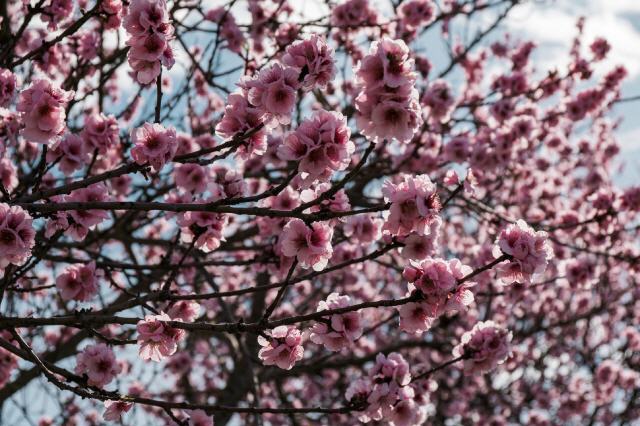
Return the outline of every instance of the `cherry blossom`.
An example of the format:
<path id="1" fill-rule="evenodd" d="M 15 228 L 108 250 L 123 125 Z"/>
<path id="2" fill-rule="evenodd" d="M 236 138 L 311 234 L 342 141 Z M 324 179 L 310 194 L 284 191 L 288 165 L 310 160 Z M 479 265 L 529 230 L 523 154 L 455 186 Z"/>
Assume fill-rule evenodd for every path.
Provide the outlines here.
<path id="1" fill-rule="evenodd" d="M 502 253 L 511 256 L 510 262 L 500 267 L 501 278 L 505 283 L 520 282 L 528 283 L 538 275 L 544 272 L 547 266 L 548 261 L 553 257 L 553 250 L 547 240 L 547 234 L 542 231 L 535 231 L 522 220 L 518 220 L 515 224 L 510 225 L 499 234 L 494 247 L 494 256 L 499 257 Z"/>
<path id="2" fill-rule="evenodd" d="M 333 252 L 331 241 L 333 234 L 333 230 L 326 225 L 319 223 L 314 223 L 309 227 L 302 221 L 298 219 L 293 219 L 285 225 L 281 236 L 280 243 L 284 255 L 291 257 L 295 256 L 303 267 L 311 267 L 317 271 L 324 269 Z"/>
<path id="3" fill-rule="evenodd" d="M 60 296 L 65 300 L 88 301 L 95 297 L 99 289 L 99 283 L 100 271 L 96 271 L 96 263 L 93 261 L 85 265 L 74 265 L 70 266 L 61 274 L 56 279 L 56 285 L 60 292 Z"/>
<path id="4" fill-rule="evenodd" d="M 75 373 L 81 375 L 86 374 L 88 379 L 88 384 L 94 386 L 102 388 L 108 384 L 120 373 L 121 369 L 117 363 L 114 353 L 107 345 L 100 343 L 101 344 L 92 345 L 85 347 L 83 351 L 77 355 Z"/>
<path id="5" fill-rule="evenodd" d="M 131 139 L 135 146 L 131 149 L 131 154 L 134 160 L 139 164 L 150 163 L 154 169 L 158 171 L 169 161 L 173 158 L 177 149 L 176 132 L 174 127 L 166 128 L 159 124 L 153 123 L 146 123 L 141 127 L 135 129 L 132 133 Z"/>
<path id="6" fill-rule="evenodd" d="M 328 349 L 334 351 L 339 351 L 343 348 L 349 347 L 353 341 L 359 338 L 362 334 L 363 329 L 361 324 L 360 315 L 356 312 L 350 312 L 345 314 L 334 314 L 315 324 L 312 328 L 310 338 L 315 343 L 323 345 Z M 318 305 L 318 312 L 349 306 L 350 300 L 349 296 L 341 296 L 337 293 L 331 293 L 325 301 L 321 301 Z"/>
<path id="7" fill-rule="evenodd" d="M 286 370 L 290 370 L 296 362 L 302 360 L 304 353 L 304 349 L 301 344 L 302 342 L 302 336 L 299 330 L 295 327 L 279 326 L 267 333 L 267 337 L 259 336 L 258 341 L 261 347 L 258 356 L 265 365 L 275 365 L 279 368 Z"/>
<path id="8" fill-rule="evenodd" d="M 176 352 L 178 343 L 184 338 L 185 334 L 184 330 L 173 328 L 165 323 L 172 320 L 165 312 L 158 315 L 146 315 L 144 319 L 137 323 L 139 354 L 143 360 L 150 360 L 158 362 L 172 355 Z"/>
<path id="9" fill-rule="evenodd" d="M 0 269 L 5 270 L 9 264 L 18 265 L 23 264 L 29 256 L 35 244 L 35 239 L 36 233 L 33 227 L 33 222 L 31 216 L 25 211 L 19 207 L 15 206 L 11 207 L 4 203 L 0 203 Z"/>
<path id="10" fill-rule="evenodd" d="M 21 121 L 24 125 L 21 135 L 30 141 L 46 144 L 55 140 L 62 135 L 66 127 L 66 114 L 65 110 L 67 103 L 73 98 L 74 93 L 70 91 L 66 91 L 54 85 L 50 80 L 44 79 L 34 80 L 27 88 L 21 91 L 16 109 L 22 113 Z"/>
<path id="11" fill-rule="evenodd" d="M 465 373 L 474 374 L 480 374 L 488 372 L 504 362 L 510 353 L 510 342 L 512 338 L 512 334 L 492 321 L 487 321 L 483 322 L 478 322 L 471 330 L 464 333 L 459 344 L 453 349 L 453 356 L 465 358 L 464 363 Z"/>

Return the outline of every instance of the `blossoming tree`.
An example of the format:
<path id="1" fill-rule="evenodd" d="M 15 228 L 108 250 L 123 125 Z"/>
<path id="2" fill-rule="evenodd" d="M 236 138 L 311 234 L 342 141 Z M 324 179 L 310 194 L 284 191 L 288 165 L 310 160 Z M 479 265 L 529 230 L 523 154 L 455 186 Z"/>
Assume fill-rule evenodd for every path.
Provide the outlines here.
<path id="1" fill-rule="evenodd" d="M 579 20 L 566 66 L 540 70 L 533 59 L 536 43 L 500 33 L 500 24 L 526 0 L 369 0 L 323 1 L 239 0 L 215 3 L 193 0 L 11 0 L 0 3 L 0 424 L 93 425 L 111 422 L 135 425 L 313 424 L 352 425 L 362 421 L 401 426 L 428 424 L 633 424 L 640 416 L 640 247 L 640 186 L 616 187 L 615 104 L 621 101 L 625 67 L 607 67 L 608 41 L 583 37 L 584 20 Z M 444 54 L 432 55 L 429 40 L 444 41 Z"/>

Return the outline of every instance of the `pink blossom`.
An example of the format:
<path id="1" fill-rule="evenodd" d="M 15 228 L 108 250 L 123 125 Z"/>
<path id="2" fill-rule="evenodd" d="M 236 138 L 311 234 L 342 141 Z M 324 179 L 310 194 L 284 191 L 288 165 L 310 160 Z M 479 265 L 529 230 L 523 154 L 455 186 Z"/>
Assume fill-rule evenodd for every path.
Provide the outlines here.
<path id="1" fill-rule="evenodd" d="M 201 309 L 199 304 L 195 301 L 191 300 L 181 300 L 176 302 L 167 309 L 167 314 L 173 319 L 181 320 L 185 322 L 193 322 L 200 314 Z"/>
<path id="2" fill-rule="evenodd" d="M 68 176 L 90 162 L 91 157 L 90 153 L 86 151 L 86 147 L 81 137 L 75 134 L 69 133 L 62 139 L 54 144 L 47 152 L 46 160 L 51 163 L 58 161 L 58 166 L 63 173 Z"/>
<path id="3" fill-rule="evenodd" d="M 453 349 L 453 357 L 464 357 L 464 370 L 466 374 L 481 374 L 495 369 L 498 365 L 503 363 L 510 354 L 510 349 L 509 345 L 513 334 L 492 321 L 486 321 L 484 322 L 478 322 L 471 330 L 464 333 L 459 344 Z"/>
<path id="4" fill-rule="evenodd" d="M 593 55 L 596 60 L 603 60 L 607 55 L 611 48 L 611 46 L 606 39 L 600 37 L 595 39 L 589 47 Z"/>
<path id="5" fill-rule="evenodd" d="M 81 202 L 85 203 L 98 202 L 102 202 L 108 200 L 107 189 L 104 184 L 99 183 L 97 184 L 93 184 L 85 188 L 78 189 L 74 191 L 69 195 L 64 198 L 64 202 Z M 90 209 L 84 210 L 73 210 L 69 212 L 75 223 L 85 228 L 91 228 L 109 217 L 108 213 L 104 210 Z"/>
<path id="6" fill-rule="evenodd" d="M 370 215 L 361 214 L 359 215 L 355 215 L 348 218 L 344 227 L 344 232 L 345 236 L 350 237 L 364 244 L 369 244 L 379 240 L 381 237 L 381 230 L 383 223 L 382 219 L 374 218 Z"/>
<path id="7" fill-rule="evenodd" d="M 389 355 L 379 354 L 376 357 L 376 361 L 374 367 L 370 370 L 369 375 L 374 381 L 377 379 L 387 379 L 391 382 L 401 386 L 405 386 L 409 384 L 411 380 L 411 375 L 409 369 L 409 365 L 402 355 L 398 353 L 390 353 Z"/>
<path id="8" fill-rule="evenodd" d="M 304 350 L 302 346 L 302 336 L 300 332 L 297 328 L 290 326 L 279 326 L 267 332 L 267 337 L 262 336 L 258 336 L 258 342 L 262 347 L 259 352 L 259 357 L 263 362 L 264 365 L 275 365 L 281 369 L 290 370 L 296 362 L 303 358 Z"/>
<path id="9" fill-rule="evenodd" d="M 400 16 L 406 26 L 410 28 L 414 28 L 431 23 L 435 19 L 434 3 L 430 0 L 411 0 L 402 3 L 400 7 Z"/>
<path id="10" fill-rule="evenodd" d="M 431 231 L 430 225 L 435 221 L 439 220 L 438 214 L 441 207 L 435 184 L 433 184 L 427 175 L 410 176 L 405 174 L 402 181 L 397 185 L 388 180 L 383 184 L 382 193 L 391 204 L 389 215 L 383 228 L 393 235 L 406 235 L 413 231 L 421 235 L 429 235 Z"/>
<path id="11" fill-rule="evenodd" d="M 355 151 L 355 146 L 350 140 L 350 131 L 346 124 L 346 118 L 340 113 L 317 110 L 311 118 L 302 122 L 295 131 L 287 135 L 283 144 L 278 150 L 279 157 L 286 160 L 294 160 L 299 161 L 298 170 L 303 173 L 303 179 L 307 185 L 317 180 L 326 181 L 330 179 L 332 172 L 346 169 L 351 161 L 351 154 Z"/>
<path id="12" fill-rule="evenodd" d="M 100 271 L 96 271 L 96 266 L 94 260 L 85 265 L 75 265 L 67 267 L 63 273 L 56 278 L 56 285 L 63 300 L 87 301 L 91 299 L 97 294 L 99 287 L 99 283 Z"/>
<path id="13" fill-rule="evenodd" d="M 428 304 L 419 302 L 411 302 L 403 305 L 399 308 L 400 320 L 400 327 L 403 331 L 414 334 L 419 333 L 423 333 L 431 328 L 436 318 L 433 313 L 433 311 Z"/>
<path id="14" fill-rule="evenodd" d="M 140 358 L 144 360 L 150 360 L 158 362 L 174 354 L 177 349 L 178 342 L 184 338 L 185 334 L 185 330 L 170 327 L 165 323 L 173 319 L 166 314 L 162 312 L 158 315 L 149 315 L 145 316 L 144 320 L 139 321 L 137 325 L 138 336 L 139 354 Z"/>
<path id="15" fill-rule="evenodd" d="M 444 80 L 434 80 L 429 86 L 422 97 L 421 102 L 423 105 L 429 108 L 429 116 L 438 122 L 446 121 L 451 113 L 455 104 L 455 100 L 448 82 Z"/>
<path id="16" fill-rule="evenodd" d="M 415 260 L 422 260 L 434 253 L 440 241 L 441 220 L 434 220 L 429 226 L 427 235 L 420 235 L 416 233 L 412 233 L 402 239 L 403 246 L 401 250 L 401 254 L 403 258 Z"/>
<path id="17" fill-rule="evenodd" d="M 331 22 L 332 25 L 341 29 L 342 31 L 357 30 L 361 25 L 374 24 L 378 21 L 378 15 L 375 9 L 371 8 L 368 0 L 349 0 L 336 6 L 332 9 Z"/>
<path id="18" fill-rule="evenodd" d="M 214 426 L 213 417 L 209 415 L 203 410 L 197 409 L 199 410 L 191 410 L 189 414 L 188 426 Z"/>
<path id="19" fill-rule="evenodd" d="M 100 154 L 105 154 L 109 148 L 116 147 L 120 140 L 118 126 L 116 119 L 113 115 L 105 116 L 104 114 L 93 113 L 85 117 L 84 127 L 80 135 L 87 145 L 88 149 L 97 149 Z"/>
<path id="20" fill-rule="evenodd" d="M 18 184 L 18 180 L 16 168 L 9 158 L 2 158 L 0 161 L 0 182 L 4 187 L 8 191 L 12 191 Z"/>
<path id="21" fill-rule="evenodd" d="M 194 163 L 187 163 L 176 166 L 174 170 L 176 185 L 185 190 L 192 193 L 204 193 L 210 180 L 209 172 L 207 168 Z"/>
<path id="22" fill-rule="evenodd" d="M 0 67 L 0 107 L 7 107 L 13 99 L 16 93 L 17 87 L 17 79 L 16 75 L 9 70 Z"/>
<path id="23" fill-rule="evenodd" d="M 104 420 L 108 421 L 119 422 L 121 418 L 122 414 L 126 413 L 132 408 L 133 404 L 129 402 L 108 400 L 104 402 L 105 410 L 103 414 Z"/>
<path id="24" fill-rule="evenodd" d="M 123 5 L 121 0 L 103 0 L 100 5 L 101 11 L 108 16 L 105 23 L 105 29 L 115 29 L 120 27 L 121 22 Z"/>
<path id="25" fill-rule="evenodd" d="M 315 222 L 308 227 L 302 220 L 296 218 L 289 221 L 284 228 L 280 238 L 280 244 L 284 255 L 290 257 L 296 257 L 303 267 L 307 268 L 310 267 L 317 271 L 324 269 L 333 252 L 331 241 L 333 234 L 333 229 L 322 223 Z"/>
<path id="26" fill-rule="evenodd" d="M 26 89 L 21 92 L 17 106 L 17 111 L 22 112 L 22 121 L 25 127 L 22 132 L 23 136 L 30 141 L 45 144 L 53 140 L 62 135 L 66 127 L 65 121 L 66 117 L 65 109 L 67 104 L 74 96 L 74 92 L 63 90 L 53 85 L 51 81 L 44 79 L 36 79 Z"/>
<path id="27" fill-rule="evenodd" d="M 466 276 L 472 272 L 471 268 L 463 264 L 457 259 L 449 260 L 428 258 L 419 263 L 411 261 L 411 266 L 406 267 L 403 272 L 403 277 L 412 284 L 408 290 L 416 289 L 420 291 L 421 300 L 403 305 L 399 309 L 401 319 L 400 326 L 404 331 L 411 333 L 420 333 L 429 329 L 436 318 L 446 312 L 463 311 L 474 301 L 474 294 L 468 289 L 475 284 L 471 282 L 458 283 Z"/>
<path id="28" fill-rule="evenodd" d="M 549 260 L 553 258 L 553 250 L 548 242 L 546 233 L 542 231 L 535 231 L 522 220 L 518 220 L 515 224 L 510 225 L 501 231 L 496 240 L 493 251 L 495 258 L 499 257 L 503 254 L 511 256 L 508 262 L 499 266 L 500 277 L 507 284 L 515 282 L 530 283 L 532 279 L 541 274 L 545 271 Z"/>
<path id="29" fill-rule="evenodd" d="M 136 129 L 132 132 L 132 142 L 135 146 L 131 149 L 131 154 L 136 163 L 141 164 L 150 163 L 153 168 L 158 171 L 169 161 L 173 158 L 177 149 L 176 129 L 171 126 L 166 128 L 159 124 L 155 123 L 145 123 L 143 126 Z"/>
<path id="30" fill-rule="evenodd" d="M 413 60 L 409 58 L 409 49 L 403 41 L 385 38 L 372 44 L 369 54 L 363 58 L 356 71 L 357 81 L 360 88 L 360 93 L 356 99 L 357 119 L 358 125 L 366 136 L 374 141 L 378 140 L 395 138 L 402 142 L 409 142 L 422 123 L 417 91 L 414 87 L 416 75 L 412 70 L 413 66 Z"/>
<path id="31" fill-rule="evenodd" d="M 0 203 L 0 270 L 4 270 L 9 264 L 20 265 L 24 263 L 31 254 L 31 251 L 35 244 L 35 237 L 36 233 L 33 227 L 31 216 L 24 210 L 17 206 L 10 206 L 4 203 Z"/>
<path id="32" fill-rule="evenodd" d="M 227 139 L 254 131 L 249 138 L 244 140 L 239 149 L 240 155 L 248 155 L 252 154 L 261 155 L 266 152 L 267 144 L 266 133 L 264 129 L 258 129 L 263 123 L 264 112 L 258 108 L 250 104 L 247 99 L 245 94 L 241 92 L 229 94 L 228 101 L 223 117 L 216 127 L 216 133 L 220 136 Z"/>
<path id="33" fill-rule="evenodd" d="M 332 351 L 339 351 L 350 346 L 354 341 L 360 337 L 363 331 L 359 313 L 356 311 L 340 314 L 334 314 L 316 323 L 312 328 L 310 338 L 314 343 L 323 345 L 328 349 Z M 318 306 L 317 312 L 347 307 L 350 305 L 350 296 L 341 296 L 337 293 L 331 293 L 325 301 L 321 301 Z"/>
<path id="34" fill-rule="evenodd" d="M 115 356 L 111 348 L 101 342 L 100 344 L 87 346 L 82 352 L 77 355 L 75 373 L 79 375 L 86 374 L 88 379 L 88 385 L 102 388 L 108 384 L 120 373 L 121 369 L 120 365 L 116 361 Z"/>
<path id="35" fill-rule="evenodd" d="M 224 214 L 204 211 L 191 211 L 185 213 L 178 218 L 178 225 L 183 228 L 182 241 L 190 243 L 195 239 L 195 246 L 205 252 L 209 252 L 215 250 L 220 246 L 220 242 L 224 240 L 223 232 L 227 224 L 228 216 Z"/>
<path id="36" fill-rule="evenodd" d="M 74 2 L 71 0 L 51 0 L 44 8 L 44 13 L 41 14 L 41 19 L 45 22 L 49 22 L 47 28 L 52 31 L 58 29 L 58 23 L 60 23 L 73 14 Z"/>
<path id="37" fill-rule="evenodd" d="M 283 63 L 298 70 L 299 74 L 299 78 L 302 82 L 302 87 L 306 90 L 311 90 L 316 87 L 323 88 L 333 79 L 336 73 L 333 56 L 333 51 L 323 38 L 313 33 L 308 39 L 298 41 L 288 46 L 282 59 Z"/>
<path id="38" fill-rule="evenodd" d="M 276 63 L 269 67 L 261 70 L 258 75 L 252 78 L 245 78 L 238 85 L 247 92 L 247 100 L 264 115 L 265 120 L 265 124 L 274 127 L 278 124 L 289 124 L 296 100 L 296 91 L 300 86 L 298 79 L 300 74 L 294 67 L 284 67 Z"/>
<path id="39" fill-rule="evenodd" d="M 170 69 L 174 63 L 173 55 L 169 42 L 173 35 L 173 27 L 170 22 L 165 1 L 141 0 L 133 0 L 129 6 L 128 12 L 124 19 L 124 26 L 130 36 L 126 43 L 131 47 L 128 53 L 129 63 L 133 69 L 137 80 L 140 84 L 148 84 L 155 80 L 160 74 L 161 64 Z"/>

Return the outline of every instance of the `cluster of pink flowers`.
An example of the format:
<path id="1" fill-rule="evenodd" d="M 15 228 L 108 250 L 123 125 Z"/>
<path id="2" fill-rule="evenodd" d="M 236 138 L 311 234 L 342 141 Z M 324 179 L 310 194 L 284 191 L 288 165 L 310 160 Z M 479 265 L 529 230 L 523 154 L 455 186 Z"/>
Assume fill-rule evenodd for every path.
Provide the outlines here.
<path id="1" fill-rule="evenodd" d="M 83 129 L 80 134 L 83 140 L 87 144 L 86 151 L 93 151 L 95 148 L 101 154 L 105 154 L 109 148 L 116 147 L 120 140 L 117 119 L 112 115 L 105 116 L 103 113 L 94 113 L 86 116 Z"/>
<path id="2" fill-rule="evenodd" d="M 427 417 L 426 406 L 417 402 L 421 398 L 413 384 L 408 362 L 398 353 L 393 352 L 386 356 L 382 354 L 377 355 L 375 365 L 371 369 L 367 377 L 356 380 L 347 388 L 345 395 L 346 399 L 356 406 L 365 408 L 359 419 L 366 423 L 373 420 L 378 422 L 384 419 L 394 426 L 416 426 L 424 423 Z"/>
<path id="3" fill-rule="evenodd" d="M 409 56 L 409 49 L 403 41 L 385 38 L 372 44 L 369 54 L 362 59 L 356 73 L 360 93 L 356 98 L 357 120 L 358 126 L 367 137 L 373 140 L 379 140 L 395 138 L 402 142 L 408 143 L 416 132 L 422 123 L 422 118 L 417 90 L 415 88 L 416 74 L 412 70 L 414 62 Z"/>
<path id="4" fill-rule="evenodd" d="M 334 78 L 336 71 L 333 56 L 333 51 L 324 38 L 313 33 L 307 40 L 300 40 L 287 47 L 285 54 L 282 58 L 282 62 L 286 65 L 295 68 L 299 74 L 298 80 L 302 82 L 302 88 L 308 91 L 317 87 L 321 88 L 325 88 L 330 81 Z"/>
<path id="5" fill-rule="evenodd" d="M 370 5 L 368 0 L 349 0 L 336 6 L 332 10 L 331 21 L 331 25 L 339 29 L 338 37 L 350 30 L 357 31 L 361 26 L 374 25 L 378 22 L 378 13 Z"/>
<path id="6" fill-rule="evenodd" d="M 466 374 L 482 374 L 492 370 L 498 365 L 503 363 L 510 354 L 510 343 L 512 336 L 511 332 L 491 321 L 486 321 L 482 322 L 478 322 L 471 330 L 466 332 L 462 335 L 460 344 L 453 349 L 453 357 L 464 357 L 464 370 Z"/>
<path id="7" fill-rule="evenodd" d="M 471 282 L 457 283 L 472 271 L 470 267 L 464 265 L 457 259 L 446 260 L 429 258 L 419 263 L 413 263 L 404 269 L 403 276 L 408 282 L 413 284 L 410 289 L 414 288 L 422 293 L 419 301 L 407 303 L 399 308 L 400 316 L 400 328 L 410 333 L 422 333 L 431 327 L 436 318 L 446 312 L 463 310 L 474 301 L 474 296 L 470 289 L 475 284 Z"/>
<path id="8" fill-rule="evenodd" d="M 292 368 L 295 363 L 303 358 L 304 353 L 304 349 L 302 345 L 302 335 L 298 329 L 292 326 L 279 326 L 267 332 L 267 337 L 262 336 L 258 336 L 258 342 L 262 347 L 259 352 L 259 357 L 263 362 L 264 365 L 275 365 L 282 369 L 288 370 Z"/>
<path id="9" fill-rule="evenodd" d="M 59 160 L 58 167 L 66 176 L 70 175 L 75 171 L 80 169 L 91 160 L 91 154 L 86 149 L 86 145 L 81 137 L 72 133 L 68 133 L 65 137 L 54 143 L 48 151 L 46 157 L 47 161 L 52 163 Z"/>
<path id="10" fill-rule="evenodd" d="M 200 194 L 204 193 L 211 178 L 209 169 L 194 163 L 188 163 L 184 164 L 178 165 L 174 168 L 174 171 L 176 186 L 188 192 L 196 194 Z"/>
<path id="11" fill-rule="evenodd" d="M 66 268 L 65 271 L 56 278 L 56 285 L 63 300 L 87 301 L 93 298 L 97 293 L 99 289 L 99 279 L 101 275 L 101 270 L 96 271 L 96 265 L 93 260 L 85 265 L 73 265 Z"/>
<path id="12" fill-rule="evenodd" d="M 228 216 L 222 213 L 202 211 L 192 211 L 181 214 L 178 220 L 178 225 L 182 228 L 183 232 L 181 237 L 183 242 L 190 243 L 195 239 L 195 247 L 205 252 L 209 252 L 218 248 L 224 239 L 223 232 L 228 221 Z"/>
<path id="13" fill-rule="evenodd" d="M 7 107 L 14 97 L 16 93 L 17 87 L 17 79 L 16 75 L 9 70 L 0 67 L 0 107 Z"/>
<path id="14" fill-rule="evenodd" d="M 343 229 L 345 236 L 349 237 L 363 244 L 370 244 L 379 240 L 382 235 L 383 220 L 379 218 L 375 218 L 370 215 L 361 214 L 349 217 L 346 222 Z"/>
<path id="15" fill-rule="evenodd" d="M 104 29 L 115 29 L 119 28 L 121 24 L 122 18 L 123 7 L 122 0 L 103 0 L 100 4 L 100 8 L 103 15 L 106 15 L 106 19 L 104 21 Z"/>
<path id="16" fill-rule="evenodd" d="M 139 321 L 137 325 L 139 352 L 139 356 L 144 360 L 150 360 L 158 362 L 172 355 L 176 352 L 179 343 L 185 336 L 185 330 L 171 327 L 164 322 L 181 319 L 177 318 L 172 318 L 167 314 L 162 312 L 158 315 L 149 315 L 145 316 L 144 320 Z"/>
<path id="17" fill-rule="evenodd" d="M 413 232 L 424 236 L 434 234 L 432 224 L 441 220 L 438 214 L 441 208 L 440 200 L 435 185 L 427 175 L 403 175 L 400 183 L 396 184 L 387 180 L 383 185 L 382 192 L 384 196 L 391 204 L 389 213 L 383 229 L 394 235 L 405 236 Z"/>
<path id="18" fill-rule="evenodd" d="M 278 150 L 279 157 L 286 160 L 298 161 L 298 169 L 302 174 L 304 184 L 308 186 L 317 180 L 328 181 L 334 171 L 344 170 L 349 165 L 355 146 L 350 140 L 350 131 L 347 125 L 346 119 L 340 112 L 330 112 L 323 110 L 317 110 L 311 118 L 303 121 L 294 132 L 289 133 Z"/>
<path id="19" fill-rule="evenodd" d="M 511 256 L 508 262 L 499 265 L 499 274 L 503 282 L 509 284 L 514 282 L 529 283 L 538 275 L 545 271 L 549 260 L 553 257 L 553 250 L 548 241 L 546 231 L 536 231 L 522 220 L 518 220 L 515 224 L 510 225 L 501 231 L 496 240 L 493 251 L 495 257 L 497 258 L 504 254 Z"/>
<path id="20" fill-rule="evenodd" d="M 3 271 L 9 264 L 20 265 L 24 263 L 30 255 L 31 251 L 35 244 L 35 231 L 33 227 L 31 216 L 24 210 L 17 206 L 10 206 L 4 203 L 0 203 L 0 271 Z"/>
<path id="21" fill-rule="evenodd" d="M 167 310 L 167 315 L 171 318 L 175 320 L 180 320 L 184 322 L 192 322 L 196 320 L 200 313 L 201 308 L 197 301 L 189 300 L 181 300 L 172 304 Z"/>
<path id="22" fill-rule="evenodd" d="M 105 410 L 103 416 L 104 420 L 109 421 L 118 422 L 121 420 L 121 416 L 132 409 L 133 403 L 122 401 L 118 401 L 108 400 L 104 402 Z"/>
<path id="23" fill-rule="evenodd" d="M 174 30 L 169 19 L 166 2 L 162 0 L 133 0 L 130 4 L 124 20 L 124 26 L 130 37 L 126 44 L 131 47 L 128 53 L 128 61 L 135 73 L 136 79 L 140 84 L 148 84 L 154 81 L 160 74 L 162 65 L 170 69 L 174 63 L 173 53 L 169 43 L 173 35 Z"/>
<path id="24" fill-rule="evenodd" d="M 311 267 L 317 271 L 324 269 L 332 255 L 333 251 L 331 242 L 333 234 L 333 229 L 326 224 L 317 222 L 308 226 L 301 220 L 296 218 L 289 221 L 284 228 L 280 238 L 280 246 L 284 255 L 288 257 L 296 257 L 302 266 L 306 268 Z"/>
<path id="25" fill-rule="evenodd" d="M 399 16 L 401 17 L 403 25 L 409 29 L 415 29 L 423 25 L 426 25 L 432 22 L 435 18 L 435 8 L 432 0 L 410 0 L 401 4 L 399 11 Z"/>
<path id="26" fill-rule="evenodd" d="M 274 127 L 280 124 L 286 125 L 290 123 L 291 117 L 296 100 L 296 92 L 300 86 L 299 78 L 300 72 L 295 68 L 276 63 L 268 67 L 262 69 L 256 76 L 249 78 L 243 78 L 238 85 L 246 92 L 246 97 L 250 104 L 258 110 L 263 116 L 264 123 L 269 127 Z"/>
<path id="27" fill-rule="evenodd" d="M 136 163 L 141 164 L 149 163 L 158 172 L 165 164 L 173 159 L 178 147 L 175 128 L 171 126 L 166 128 L 160 124 L 154 123 L 144 123 L 143 126 L 138 128 L 133 131 L 131 136 L 132 142 L 135 146 L 131 149 L 131 154 Z"/>
<path id="28" fill-rule="evenodd" d="M 54 140 L 63 134 L 66 128 L 66 110 L 67 103 L 74 97 L 74 92 L 63 90 L 47 79 L 36 79 L 24 90 L 20 94 L 16 110 L 22 113 L 21 120 L 24 125 L 22 134 L 27 140 L 45 144 Z"/>
<path id="29" fill-rule="evenodd" d="M 89 210 L 72 210 L 69 213 L 75 224 L 75 232 L 80 239 L 84 238 L 88 230 L 99 224 L 104 220 L 109 218 L 108 212 L 104 210 L 91 209 Z M 108 200 L 108 192 L 106 187 L 103 183 L 98 183 L 74 191 L 69 195 L 64 197 L 64 202 L 81 202 L 85 203 L 96 202 L 103 202 Z"/>
<path id="30" fill-rule="evenodd" d="M 240 155 L 247 156 L 252 154 L 261 155 L 265 153 L 267 149 L 267 134 L 266 130 L 258 127 L 263 126 L 263 114 L 261 110 L 249 103 L 244 92 L 240 91 L 229 95 L 222 120 L 216 126 L 216 132 L 221 138 L 230 139 L 237 135 L 247 134 L 253 132 L 249 137 L 244 140 L 238 151 Z"/>
<path id="31" fill-rule="evenodd" d="M 2 158 L 0 161 L 0 182 L 6 190 L 10 191 L 14 189 L 18 184 L 17 170 L 12 161 L 8 158 Z"/>
<path id="32" fill-rule="evenodd" d="M 74 2 L 71 0 L 51 0 L 44 8 L 40 18 L 45 22 L 49 22 L 47 27 L 50 31 L 54 31 L 58 29 L 58 24 L 62 23 L 73 14 Z"/>
<path id="33" fill-rule="evenodd" d="M 451 91 L 451 88 L 449 84 L 446 80 L 439 79 L 432 82 L 424 93 L 421 99 L 421 103 L 428 108 L 428 116 L 437 122 L 446 121 L 453 110 L 455 105 L 455 99 Z"/>
<path id="34" fill-rule="evenodd" d="M 362 335 L 363 330 L 359 312 L 355 311 L 342 314 L 334 314 L 324 318 L 312 326 L 310 338 L 314 343 L 325 346 L 328 350 L 335 351 L 350 347 L 354 341 Z M 350 306 L 350 296 L 341 296 L 337 293 L 331 293 L 325 301 L 320 301 L 318 305 L 317 312 L 347 307 Z"/>
<path id="35" fill-rule="evenodd" d="M 110 383 L 121 371 L 121 367 L 118 363 L 111 348 L 101 342 L 100 344 L 87 346 L 82 352 L 77 355 L 75 372 L 79 375 L 87 374 L 87 381 L 90 386 L 95 386 L 101 388 Z"/>

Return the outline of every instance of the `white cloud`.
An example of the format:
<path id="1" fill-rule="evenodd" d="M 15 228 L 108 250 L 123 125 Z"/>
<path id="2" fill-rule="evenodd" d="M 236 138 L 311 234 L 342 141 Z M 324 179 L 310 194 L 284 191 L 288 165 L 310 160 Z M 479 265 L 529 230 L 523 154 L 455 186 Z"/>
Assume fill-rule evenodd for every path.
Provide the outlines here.
<path id="1" fill-rule="evenodd" d="M 536 40 L 539 44 L 543 53 L 537 58 L 543 67 L 561 64 L 566 64 L 568 52 L 573 38 L 577 31 L 575 25 L 579 16 L 585 16 L 584 42 L 588 44 L 597 37 L 605 37 L 613 46 L 603 69 L 609 69 L 611 65 L 625 64 L 632 78 L 640 75 L 640 52 L 637 48 L 640 43 L 640 30 L 634 26 L 634 21 L 640 25 L 640 0 L 584 0 L 582 1 L 559 1 L 548 4 L 531 3 L 515 9 L 506 24 L 508 29 L 515 36 Z"/>

